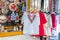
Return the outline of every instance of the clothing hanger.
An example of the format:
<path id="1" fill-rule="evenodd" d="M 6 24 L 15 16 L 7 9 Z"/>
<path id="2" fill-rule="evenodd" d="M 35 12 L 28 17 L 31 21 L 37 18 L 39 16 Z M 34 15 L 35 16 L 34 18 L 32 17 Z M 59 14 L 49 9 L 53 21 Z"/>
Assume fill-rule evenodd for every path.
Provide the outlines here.
<path id="1" fill-rule="evenodd" d="M 55 13 L 56 15 L 60 15 L 60 13 Z"/>
<path id="2" fill-rule="evenodd" d="M 46 13 L 49 15 L 50 15 L 50 12 Z"/>
<path id="3" fill-rule="evenodd" d="M 58 15 L 58 13 L 57 12 L 53 12 L 53 14 Z"/>
<path id="4" fill-rule="evenodd" d="M 51 14 L 58 15 L 58 13 L 56 12 L 51 12 Z"/>
<path id="5" fill-rule="evenodd" d="M 49 12 L 45 12 L 47 11 L 43 12 L 49 15 L 51 13 Z"/>
<path id="6" fill-rule="evenodd" d="M 45 11 L 41 10 L 39 10 L 43 12 Z"/>

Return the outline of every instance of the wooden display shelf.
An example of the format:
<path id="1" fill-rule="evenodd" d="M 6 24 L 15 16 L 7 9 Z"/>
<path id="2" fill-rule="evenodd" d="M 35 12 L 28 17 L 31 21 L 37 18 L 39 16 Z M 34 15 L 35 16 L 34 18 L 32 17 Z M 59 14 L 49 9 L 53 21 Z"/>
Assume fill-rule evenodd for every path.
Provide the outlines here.
<path id="1" fill-rule="evenodd" d="M 10 29 L 14 28 L 14 26 L 4 26 L 5 29 Z M 18 27 L 17 25 L 16 27 Z"/>
<path id="2" fill-rule="evenodd" d="M 14 27 L 12 26 L 5 26 L 4 28 L 8 29 L 12 29 Z"/>
<path id="3" fill-rule="evenodd" d="M 13 32 L 0 32 L 0 37 L 4 37 L 11 36 L 19 35 L 23 35 L 23 31 L 17 31 Z"/>

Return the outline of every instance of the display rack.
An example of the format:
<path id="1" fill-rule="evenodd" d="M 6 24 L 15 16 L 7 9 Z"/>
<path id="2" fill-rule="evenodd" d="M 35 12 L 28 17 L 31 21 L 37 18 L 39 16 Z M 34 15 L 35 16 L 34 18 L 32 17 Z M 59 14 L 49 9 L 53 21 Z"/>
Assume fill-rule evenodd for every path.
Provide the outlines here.
<path id="1" fill-rule="evenodd" d="M 7 26 L 8 25 L 4 26 L 4 31 L 2 32 L 0 32 L 0 37 L 5 37 L 18 35 L 23 35 L 23 31 L 18 29 L 18 31 L 9 31 L 9 32 L 6 30 L 13 29 L 15 27 L 13 25 Z M 20 3 L 19 6 L 20 7 L 22 3 L 23 5 L 23 2 L 18 2 Z M 9 1 L 7 2 L 9 2 L 8 6 L 11 4 L 9 3 L 13 3 Z M 22 13 L 18 12 L 20 13 L 19 17 L 20 16 L 21 18 L 22 14 L 21 16 Z M 1 13 L 2 9 L 1 11 L 2 8 L 0 8 L 0 13 Z M 14 25 L 17 26 L 18 28 L 18 25 Z M 1 3 L 3 4 L 4 3 L 6 2 Z M 1 1 L 0 0 L 0 2 L 1 2 Z M 25 2 L 24 1 L 24 3 L 25 3 Z M 6 4 L 4 4 L 4 5 L 5 5 Z M 20 8 L 20 10 L 21 10 L 21 9 Z M 19 19 L 19 21 L 20 21 L 20 20 Z M 19 24 L 19 26 L 20 26 L 20 25 Z M 0 25 L 0 27 L 1 27 L 1 26 Z M 20 29 L 21 29 L 21 28 L 20 27 Z M 0 14 L 0 15 L 1 15 L 1 14 Z"/>

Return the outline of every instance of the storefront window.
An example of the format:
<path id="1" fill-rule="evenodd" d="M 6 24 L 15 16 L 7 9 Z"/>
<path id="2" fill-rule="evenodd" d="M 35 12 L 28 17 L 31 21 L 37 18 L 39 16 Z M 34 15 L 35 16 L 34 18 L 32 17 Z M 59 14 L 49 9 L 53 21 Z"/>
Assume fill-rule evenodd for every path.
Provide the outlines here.
<path id="1" fill-rule="evenodd" d="M 17 0 L 1 0 L 0 3 L 0 32 L 5 32 L 18 31 L 22 31 L 21 20 L 21 18 L 23 14 L 26 10 L 26 1 L 24 0 L 19 0 L 21 1 Z M 21 27 L 21 28 L 20 29 L 20 27 Z"/>

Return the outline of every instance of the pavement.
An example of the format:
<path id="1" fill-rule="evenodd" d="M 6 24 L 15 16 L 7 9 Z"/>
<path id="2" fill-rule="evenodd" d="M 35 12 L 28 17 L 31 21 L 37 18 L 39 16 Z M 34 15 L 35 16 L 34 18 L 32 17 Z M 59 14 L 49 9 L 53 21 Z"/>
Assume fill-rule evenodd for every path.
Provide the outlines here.
<path id="1" fill-rule="evenodd" d="M 27 35 L 16 35 L 18 36 L 14 36 L 6 37 L 0 38 L 0 40 L 39 40 L 39 38 L 37 37 L 35 37 Z"/>

